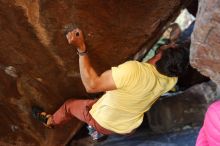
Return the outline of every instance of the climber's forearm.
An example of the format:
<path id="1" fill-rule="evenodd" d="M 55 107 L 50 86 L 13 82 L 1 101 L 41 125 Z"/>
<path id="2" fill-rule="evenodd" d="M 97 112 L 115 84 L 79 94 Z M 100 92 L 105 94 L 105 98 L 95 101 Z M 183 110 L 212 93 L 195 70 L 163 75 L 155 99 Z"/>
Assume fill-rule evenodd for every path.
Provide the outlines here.
<path id="1" fill-rule="evenodd" d="M 110 70 L 108 70 L 104 72 L 99 76 L 94 69 L 90 63 L 88 55 L 83 55 L 85 56 L 80 56 L 79 60 L 80 68 L 80 72 L 82 80 L 83 83 L 87 91 L 87 92 L 91 93 L 102 92 L 113 90 L 117 89 L 116 88 L 116 86 L 112 76 L 112 71 Z"/>
<path id="2" fill-rule="evenodd" d="M 97 84 L 97 82 L 99 78 L 99 77 L 93 67 L 91 66 L 90 61 L 88 55 L 82 55 L 84 56 L 79 56 L 79 61 L 80 73 L 82 81 L 85 87 L 87 92 L 93 92 Z"/>

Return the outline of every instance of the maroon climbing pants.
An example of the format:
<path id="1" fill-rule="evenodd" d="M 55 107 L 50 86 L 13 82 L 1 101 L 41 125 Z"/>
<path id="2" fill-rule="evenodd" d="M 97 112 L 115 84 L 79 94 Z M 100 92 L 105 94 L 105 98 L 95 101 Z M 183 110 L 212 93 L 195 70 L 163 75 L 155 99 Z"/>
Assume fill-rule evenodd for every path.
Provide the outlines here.
<path id="1" fill-rule="evenodd" d="M 109 130 L 106 129 L 99 125 L 91 115 L 89 112 L 94 103 L 96 103 L 97 100 L 84 100 L 74 99 L 70 99 L 65 102 L 52 116 L 53 121 L 53 125 L 57 125 L 62 124 L 74 117 L 84 122 L 93 127 L 100 133 L 108 135 L 114 133 Z"/>

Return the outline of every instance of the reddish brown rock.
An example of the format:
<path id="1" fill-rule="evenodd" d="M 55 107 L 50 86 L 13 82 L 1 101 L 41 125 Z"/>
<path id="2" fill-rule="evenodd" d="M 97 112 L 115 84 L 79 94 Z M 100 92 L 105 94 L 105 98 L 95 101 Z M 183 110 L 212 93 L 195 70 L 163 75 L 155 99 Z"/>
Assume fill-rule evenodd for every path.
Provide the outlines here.
<path id="1" fill-rule="evenodd" d="M 161 32 L 161 28 L 177 15 L 182 4 L 179 0 L 157 0 L 118 1 L 114 0 L 109 1 L 87 0 L 72 1 L 68 0 L 0 0 L 0 102 L 0 116 L 1 120 L 0 125 L 0 144 L 5 146 L 10 145 L 57 146 L 64 145 L 80 127 L 81 123 L 75 119 L 68 125 L 51 130 L 46 129 L 31 117 L 31 105 L 37 105 L 42 106 L 47 112 L 54 112 L 67 98 L 87 98 L 91 96 L 87 95 L 80 79 L 78 64 L 78 57 L 75 50 L 67 44 L 65 37 L 64 32 L 68 27 L 77 26 L 84 31 L 87 45 L 92 62 L 99 73 L 126 60 L 135 54 L 144 43 L 151 46 Z"/>
<path id="2" fill-rule="evenodd" d="M 196 19 L 195 28 L 192 37 L 192 41 L 190 53 L 191 53 L 190 58 L 191 65 L 198 69 L 201 73 L 209 77 L 216 83 L 220 86 L 220 14 L 220 1 L 214 0 L 200 0 L 199 3 L 199 7 Z"/>

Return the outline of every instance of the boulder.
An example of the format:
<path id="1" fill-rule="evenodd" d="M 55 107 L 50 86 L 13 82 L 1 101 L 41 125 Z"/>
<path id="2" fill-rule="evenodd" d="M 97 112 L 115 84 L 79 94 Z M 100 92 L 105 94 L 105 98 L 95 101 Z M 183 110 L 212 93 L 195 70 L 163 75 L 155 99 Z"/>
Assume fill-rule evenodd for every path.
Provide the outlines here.
<path id="1" fill-rule="evenodd" d="M 135 0 L 137 1 L 130 0 L 126 1 L 120 0 L 101 1 L 97 0 L 34 0 L 0 0 L 0 103 L 0 116 L 1 120 L 0 125 L 0 145 L 8 146 L 13 145 L 50 146 L 58 146 L 65 145 L 68 141 L 83 124 L 76 119 L 64 126 L 58 127 L 55 129 L 47 129 L 31 117 L 31 108 L 34 104 L 40 106 L 50 113 L 53 113 L 66 100 L 70 98 L 90 98 L 93 96 L 86 93 L 81 81 L 78 64 L 78 56 L 75 49 L 66 42 L 65 33 L 73 28 L 78 27 L 83 30 L 92 64 L 99 74 L 112 66 L 117 65 L 127 60 L 139 51 L 140 46 L 144 44 L 152 45 L 162 32 L 162 28 L 177 16 L 182 6 L 189 1 L 173 0 Z"/>
<path id="2" fill-rule="evenodd" d="M 211 78 L 214 82 L 220 85 L 220 50 L 219 52 L 220 44 L 220 12 L 220 1 L 216 0 L 201 0 L 199 1 L 199 5 L 198 14 L 197 12 L 195 27 L 192 36 L 191 40 L 192 40 L 190 52 L 190 61 L 192 66 L 198 69 L 202 74 L 207 76 Z"/>

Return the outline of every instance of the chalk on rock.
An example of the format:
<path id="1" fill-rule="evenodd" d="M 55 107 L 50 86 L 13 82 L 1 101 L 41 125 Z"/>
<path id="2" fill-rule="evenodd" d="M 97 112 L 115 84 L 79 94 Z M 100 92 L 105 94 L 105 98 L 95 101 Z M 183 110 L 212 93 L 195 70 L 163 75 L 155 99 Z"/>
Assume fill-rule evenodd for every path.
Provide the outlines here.
<path id="1" fill-rule="evenodd" d="M 17 72 L 15 67 L 11 66 L 9 66 L 5 67 L 5 70 L 4 70 L 6 74 L 12 77 L 17 78 L 18 77 Z"/>

